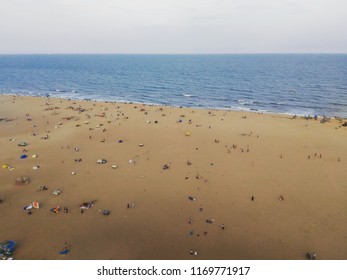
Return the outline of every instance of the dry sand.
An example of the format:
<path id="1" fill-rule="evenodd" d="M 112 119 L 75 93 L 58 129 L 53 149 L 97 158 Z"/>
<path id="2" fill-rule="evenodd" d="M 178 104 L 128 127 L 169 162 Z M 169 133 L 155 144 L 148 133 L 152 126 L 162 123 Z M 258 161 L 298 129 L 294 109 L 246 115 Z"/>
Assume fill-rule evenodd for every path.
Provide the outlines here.
<path id="1" fill-rule="evenodd" d="M 64 100 L 60 99 L 0 95 L 0 140 L 1 148 L 0 163 L 15 167 L 11 172 L 7 167 L 0 170 L 0 216 L 1 222 L 0 241 L 11 239 L 18 243 L 14 259 L 305 259 L 306 252 L 317 252 L 317 259 L 347 259 L 347 127 L 340 126 L 344 120 L 332 120 L 323 124 L 318 120 L 294 119 L 289 116 L 184 108 L 177 108 L 130 104 Z M 40 209 L 33 209 L 31 216 L 22 208 L 32 201 L 40 201 Z M 30 176 L 32 182 L 22 186 L 14 185 L 16 178 L 23 175 Z M 96 199 L 95 206 L 81 214 L 79 204 Z M 69 213 L 54 214 L 49 211 L 55 205 L 68 207 Z M 71 252 L 66 255 L 59 255 L 66 241 Z M 103 209 L 111 210 L 110 216 L 103 216 L 98 212 Z M 18 147 L 20 141 L 28 141 L 28 147 Z M 97 159 L 107 159 L 107 164 L 97 164 Z M 48 191 L 38 191 L 41 185 L 47 185 Z M 135 207 L 127 210 L 127 203 L 135 202 Z M 50 194 L 57 189 L 63 192 L 57 196 Z M 190 255 L 190 250 L 198 252 L 198 256 Z M 20 159 L 21 154 L 27 154 L 28 158 Z M 169 164 L 169 169 L 163 170 L 164 164 Z M 207 219 L 214 219 L 214 223 L 206 223 Z M 111 169 L 112 164 L 118 165 L 118 169 Z M 34 171 L 33 166 L 41 167 Z"/>

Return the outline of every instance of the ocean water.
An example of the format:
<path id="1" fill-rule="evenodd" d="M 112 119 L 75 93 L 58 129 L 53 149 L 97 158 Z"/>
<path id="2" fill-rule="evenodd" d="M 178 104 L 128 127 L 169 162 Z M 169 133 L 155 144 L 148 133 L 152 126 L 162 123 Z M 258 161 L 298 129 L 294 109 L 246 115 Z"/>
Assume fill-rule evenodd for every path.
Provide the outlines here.
<path id="1" fill-rule="evenodd" d="M 177 106 L 212 108 L 305 115 L 316 115 L 337 116 L 347 118 L 347 55 L 286 55 L 281 55 L 0 55 L 0 93 L 35 95 L 82 99 L 136 102 Z"/>

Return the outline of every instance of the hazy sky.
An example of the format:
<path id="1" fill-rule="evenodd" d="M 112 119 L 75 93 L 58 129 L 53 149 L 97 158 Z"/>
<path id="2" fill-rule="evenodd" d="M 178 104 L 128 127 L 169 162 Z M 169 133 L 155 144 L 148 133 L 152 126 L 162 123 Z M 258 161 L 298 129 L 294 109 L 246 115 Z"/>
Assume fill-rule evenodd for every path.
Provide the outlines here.
<path id="1" fill-rule="evenodd" d="M 294 53 L 347 53 L 347 0 L 0 0 L 0 53 L 271 53 L 275 52 Z"/>

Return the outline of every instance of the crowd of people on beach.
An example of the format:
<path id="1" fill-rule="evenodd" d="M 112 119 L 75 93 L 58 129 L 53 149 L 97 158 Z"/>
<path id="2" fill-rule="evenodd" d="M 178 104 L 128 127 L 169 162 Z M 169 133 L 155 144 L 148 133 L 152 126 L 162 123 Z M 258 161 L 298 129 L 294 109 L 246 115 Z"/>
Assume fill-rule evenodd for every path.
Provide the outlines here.
<path id="1" fill-rule="evenodd" d="M 61 207 L 60 205 L 54 205 L 48 209 L 54 215 L 61 213 L 68 214 L 79 208 L 81 215 L 96 205 L 98 200 L 94 199 L 89 201 L 84 201 L 78 204 L 73 207 L 65 205 Z M 245 153 L 251 153 L 251 145 L 246 143 L 242 145 L 239 143 L 224 143 L 224 147 L 228 154 L 235 152 Z M 65 121 L 78 120 L 82 118 L 81 114 L 90 111 L 79 106 L 68 106 L 66 109 L 76 112 L 81 118 L 74 116 L 62 117 L 61 119 Z M 206 228 L 213 226 L 211 225 L 216 223 L 221 231 L 227 231 L 225 223 L 214 217 L 204 217 Z M 18 145 L 22 154 L 21 157 L 24 163 L 31 151 L 29 141 L 19 141 Z M 203 236 L 207 236 L 209 232 L 205 229 L 197 233 L 193 228 L 195 224 L 192 218 L 188 217 L 186 221 L 189 226 L 189 236 L 195 236 L 199 237 L 201 232 Z M 25 120 L 31 123 L 34 131 L 29 134 L 33 137 L 40 135 L 39 130 L 35 122 L 35 118 L 28 113 L 25 113 Z M 29 216 L 34 215 L 34 209 L 45 208 L 46 205 L 34 207 L 34 201 L 23 208 Z M 30 176 L 20 176 L 15 181 L 15 185 L 26 185 L 32 182 Z M 62 150 L 67 149 L 68 151 L 72 147 L 71 152 L 79 154 L 80 147 L 69 144 L 65 144 L 60 146 Z M 202 212 L 204 208 L 198 202 L 198 196 L 194 195 L 188 195 L 188 200 L 198 205 L 198 211 Z M 170 162 L 163 162 L 161 169 L 166 173 L 175 168 L 175 165 Z M 56 112 L 62 108 L 50 105 L 50 101 L 47 100 L 45 111 L 49 111 Z M 314 158 L 323 159 L 323 155 L 317 152 L 306 156 L 309 161 Z M 50 130 L 44 130 L 45 135 L 40 138 L 42 140 L 54 141 L 50 134 Z M 128 210 L 137 208 L 135 202 L 132 201 L 123 203 Z M 105 128 L 106 124 L 100 123 L 95 127 L 105 134 L 110 130 Z M 98 212 L 103 216 L 110 216 L 112 212 L 110 209 L 99 209 Z M 110 164 L 108 158 L 96 159 L 96 164 L 106 165 Z M 208 184 L 209 180 L 197 172 L 194 178 Z M 190 255 L 196 256 L 201 253 L 198 248 L 187 249 Z M 94 114 L 94 117 L 107 119 L 108 115 L 105 111 L 108 110 L 104 106 L 105 112 L 98 114 Z M 86 164 L 82 157 L 76 156 L 73 162 L 80 165 Z M 254 137 L 259 138 L 259 134 L 254 134 L 253 131 L 242 134 L 242 136 Z M 248 198 L 255 206 L 257 203 L 254 194 L 250 193 Z M 316 259 L 316 252 L 312 253 L 307 253 L 306 258 L 312 260 Z M 128 119 L 118 106 L 116 115 Z M 190 168 L 194 165 L 192 160 L 188 159 L 183 164 Z M 45 192 L 49 189 L 46 185 L 40 185 L 38 191 Z M 120 138 L 112 140 L 116 143 L 124 145 L 125 140 Z M 62 195 L 62 190 L 56 189 L 50 194 L 55 195 Z M 184 114 L 176 121 L 180 126 L 184 121 Z M 279 194 L 278 198 L 281 202 L 285 202 L 285 194 Z M 132 157 L 127 163 L 136 165 L 135 157 Z M 216 144 L 223 143 L 221 139 L 216 138 L 212 141 Z M 41 169 L 41 166 L 36 163 L 32 169 L 37 170 Z M 193 125 L 194 119 L 190 119 L 185 122 L 189 125 Z M 37 159 L 36 162 L 40 161 L 38 154 L 34 154 L 32 158 Z M 9 169 L 9 164 L 3 164 L 3 169 Z M 85 114 L 88 121 L 92 118 L 90 114 Z M 116 169 L 119 165 L 111 164 L 112 169 Z M 189 137 L 193 134 L 186 132 L 184 136 Z M 143 107 L 139 111 L 148 114 Z M 60 127 L 64 124 L 59 122 L 56 128 Z M 137 146 L 141 148 L 145 145 L 141 143 Z M 285 160 L 282 152 L 279 157 Z M 88 135 L 89 140 L 93 139 L 92 135 Z M 106 142 L 106 138 L 102 138 L 101 142 Z M 209 162 L 210 166 L 214 166 L 214 162 Z M 341 157 L 338 157 L 337 161 L 341 162 Z M 158 125 L 158 119 L 153 122 Z M 199 152 L 199 146 L 194 149 Z M 76 175 L 75 170 L 70 173 Z M 0 204 L 4 200 L 0 197 Z M 189 176 L 184 176 L 187 181 Z M 163 108 L 159 108 L 160 111 L 163 112 Z M 9 141 L 15 141 L 13 137 Z M 64 159 L 60 163 L 65 164 Z M 90 124 L 87 120 L 85 124 Z M 148 125 L 152 121 L 147 121 Z M 87 128 L 91 131 L 91 127 Z M 134 106 L 135 110 L 138 107 Z M 209 112 L 210 116 L 213 113 Z M 211 129 L 211 124 L 208 128 Z M 246 119 L 246 117 L 241 118 Z"/>

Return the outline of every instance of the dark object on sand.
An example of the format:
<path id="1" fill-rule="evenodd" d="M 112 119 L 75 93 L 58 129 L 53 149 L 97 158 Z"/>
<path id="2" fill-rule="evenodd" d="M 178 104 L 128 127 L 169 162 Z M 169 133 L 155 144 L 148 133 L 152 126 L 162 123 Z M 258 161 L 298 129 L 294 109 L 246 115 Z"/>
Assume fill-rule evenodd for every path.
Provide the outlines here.
<path id="1" fill-rule="evenodd" d="M 169 169 L 170 165 L 171 164 L 164 164 L 163 169 L 164 170 L 165 170 Z"/>
<path id="2" fill-rule="evenodd" d="M 42 186 L 40 186 L 39 191 L 45 191 L 49 189 L 44 185 Z"/>
<path id="3" fill-rule="evenodd" d="M 28 143 L 24 141 L 22 142 L 21 142 L 17 145 L 20 146 L 27 146 L 28 144 Z"/>
<path id="4" fill-rule="evenodd" d="M 109 216 L 111 212 L 110 210 L 99 210 L 100 213 L 105 216 Z"/>
<path id="5" fill-rule="evenodd" d="M 344 122 L 342 125 L 343 127 L 347 127 L 347 122 Z"/>
<path id="6" fill-rule="evenodd" d="M 89 209 L 93 207 L 95 202 L 96 201 L 92 201 L 88 202 L 84 202 L 80 204 L 80 208 L 81 210 L 85 209 Z"/>
<path id="7" fill-rule="evenodd" d="M 135 208 L 135 203 L 133 202 L 131 202 L 127 204 L 127 209 L 134 208 Z"/>
<path id="8" fill-rule="evenodd" d="M 306 258 L 309 260 L 316 260 L 316 253 L 314 252 L 307 252 L 306 254 Z"/>
<path id="9" fill-rule="evenodd" d="M 56 214 L 58 214 L 60 211 L 60 206 L 56 205 L 50 209 L 50 212 Z"/>

